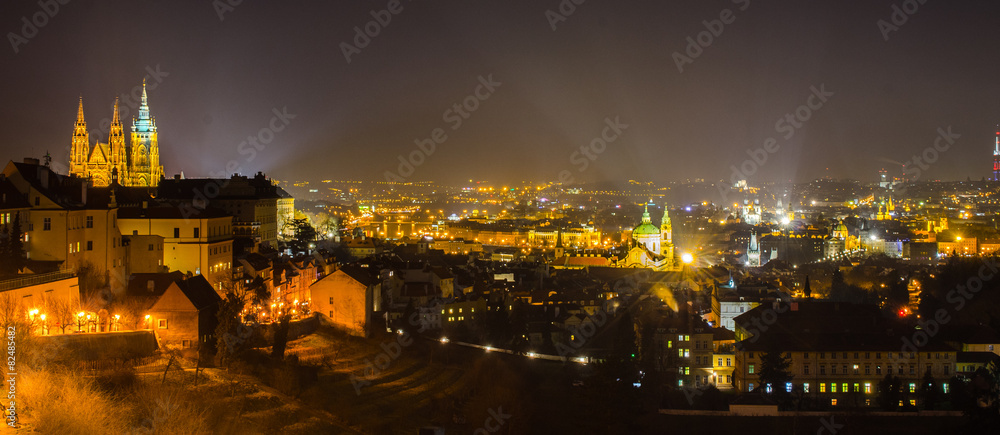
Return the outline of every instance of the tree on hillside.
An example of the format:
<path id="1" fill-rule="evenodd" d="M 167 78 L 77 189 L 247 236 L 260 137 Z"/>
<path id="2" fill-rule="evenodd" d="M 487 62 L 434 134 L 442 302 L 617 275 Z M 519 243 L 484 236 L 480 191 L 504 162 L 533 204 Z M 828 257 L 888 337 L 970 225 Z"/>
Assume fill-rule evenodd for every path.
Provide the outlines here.
<path id="1" fill-rule="evenodd" d="M 289 247 L 292 251 L 293 255 L 297 255 L 301 253 L 309 254 L 310 246 L 316 239 L 316 232 L 312 225 L 304 218 L 300 219 L 294 219 L 291 224 L 294 229 L 294 234 L 293 239 L 289 241 Z"/>
<path id="2" fill-rule="evenodd" d="M 271 325 L 274 329 L 272 350 L 271 357 L 276 360 L 283 360 L 288 341 L 290 314 L 286 314 L 280 318 L 280 322 Z"/>
<path id="3" fill-rule="evenodd" d="M 20 222 L 20 213 L 14 213 L 14 218 L 8 235 L 8 239 L 4 261 L 11 261 L 13 264 L 9 266 L 17 274 L 26 264 L 26 257 L 24 251 L 22 236 L 22 230 Z"/>
<path id="4" fill-rule="evenodd" d="M 249 298 L 249 302 L 253 305 L 258 305 L 264 307 L 269 307 L 271 299 L 271 295 L 262 277 L 256 276 L 246 287 L 246 296 L 242 297 L 238 295 L 238 299 L 245 301 Z"/>
<path id="5" fill-rule="evenodd" d="M 935 409 L 939 400 L 938 386 L 930 370 L 926 370 L 921 382 L 920 387 L 918 392 L 920 399 L 923 404 L 925 409 L 930 410 Z"/>
<path id="6" fill-rule="evenodd" d="M 901 392 L 901 380 L 891 374 L 887 374 L 879 383 L 877 400 L 881 408 L 885 411 L 894 411 L 898 409 L 900 401 L 902 397 Z"/>
<path id="7" fill-rule="evenodd" d="M 16 276 L 25 265 L 25 256 L 23 248 L 23 242 L 21 238 L 21 230 L 19 214 L 15 214 L 14 220 L 10 226 L 5 225 L 0 228 L 0 276 L 7 277 Z"/>
<path id="8" fill-rule="evenodd" d="M 758 377 L 760 384 L 770 395 L 776 399 L 781 406 L 786 407 L 791 404 L 791 395 L 785 386 L 792 381 L 793 376 L 790 372 L 791 358 L 775 347 L 767 351 L 761 354 L 761 366 Z"/>
<path id="9" fill-rule="evenodd" d="M 217 314 L 218 324 L 215 332 L 217 351 L 217 355 L 221 364 L 228 364 L 249 348 L 249 341 L 254 330 L 240 320 L 240 315 L 246 303 L 245 296 L 231 290 L 219 304 Z"/>

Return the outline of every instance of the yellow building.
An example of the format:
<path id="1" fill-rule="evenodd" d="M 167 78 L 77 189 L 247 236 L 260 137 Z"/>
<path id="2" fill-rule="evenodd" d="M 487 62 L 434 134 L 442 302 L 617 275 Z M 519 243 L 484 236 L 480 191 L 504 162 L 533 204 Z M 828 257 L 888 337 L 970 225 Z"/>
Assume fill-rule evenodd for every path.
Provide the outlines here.
<path id="1" fill-rule="evenodd" d="M 136 236 L 155 235 L 163 237 L 163 249 L 164 265 L 171 270 L 203 275 L 214 288 L 221 291 L 223 283 L 231 281 L 232 273 L 233 251 L 232 217 L 217 209 L 206 209 L 194 215 L 185 216 L 180 208 L 169 206 L 148 206 L 142 207 L 120 209 L 118 224 L 124 234 Z"/>
<path id="2" fill-rule="evenodd" d="M 25 159 L 24 163 L 9 162 L 2 174 L 28 202 L 28 210 L 20 212 L 21 225 L 24 232 L 24 247 L 27 259 L 40 269 L 78 269 L 85 266 L 93 267 L 96 276 L 107 276 L 111 290 L 117 294 L 123 293 L 126 284 L 125 267 L 125 252 L 118 223 L 118 207 L 113 195 L 108 196 L 108 190 L 88 189 L 86 180 L 57 174 L 48 167 L 40 164 L 37 159 Z"/>
<path id="3" fill-rule="evenodd" d="M 157 186 L 163 175 L 163 169 L 159 160 L 158 135 L 155 119 L 150 116 L 144 80 L 138 119 L 134 118 L 129 142 L 126 146 L 124 129 L 119 114 L 118 100 L 115 101 L 108 139 L 108 143 L 95 142 L 92 149 L 84 115 L 82 96 L 79 103 L 77 120 L 74 126 L 71 148 L 69 171 L 70 175 L 92 180 L 94 186 L 108 186 L 116 182 L 124 186 Z"/>

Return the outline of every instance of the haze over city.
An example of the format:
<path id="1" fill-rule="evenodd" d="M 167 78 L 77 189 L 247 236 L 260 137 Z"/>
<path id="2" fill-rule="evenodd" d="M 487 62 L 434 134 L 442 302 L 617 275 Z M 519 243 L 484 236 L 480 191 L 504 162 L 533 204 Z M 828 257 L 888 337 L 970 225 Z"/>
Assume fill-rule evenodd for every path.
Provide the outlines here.
<path id="1" fill-rule="evenodd" d="M 723 180 L 771 136 L 779 140 L 779 149 L 754 181 L 806 181 L 819 176 L 868 180 L 879 168 L 894 170 L 934 141 L 937 129 L 951 126 L 962 138 L 926 172 L 928 179 L 954 180 L 987 176 L 988 166 L 967 163 L 988 158 L 998 112 L 996 72 L 1000 54 L 982 42 L 1000 39 L 992 19 L 1000 9 L 994 2 L 926 2 L 896 27 L 892 2 L 762 2 L 741 0 L 685 3 L 588 1 L 560 14 L 560 4 L 522 1 L 481 4 L 405 1 L 364 48 L 345 49 L 385 2 L 267 4 L 212 2 L 68 3 L 26 42 L 8 39 L 0 93 L 9 127 L 0 132 L 2 151 L 52 155 L 63 162 L 69 151 L 63 145 L 81 95 L 89 117 L 109 117 L 115 96 L 132 92 L 149 70 L 160 71 L 150 97 L 162 127 L 163 161 L 167 175 L 209 176 L 236 158 L 245 173 L 263 171 L 280 179 L 383 179 L 437 127 L 447 130 L 447 138 L 410 179 L 456 182 L 470 179 L 552 181 L 566 168 L 580 181 L 648 180 L 661 183 L 689 179 Z M 599 136 L 606 117 L 618 117 L 629 129 L 582 172 L 571 154 Z M 276 107 L 296 116 L 251 162 L 238 145 L 267 125 Z M 814 85 L 835 94 L 790 137 L 776 130 L 776 122 L 806 103 Z M 473 93 L 482 75 L 503 84 L 455 129 L 445 113 Z M 39 9 L 33 2 L 9 2 L 1 6 L 8 32 L 24 34 L 24 21 Z M 726 8 L 733 14 L 704 48 L 688 47 Z M 879 27 L 882 20 L 897 30 Z"/>

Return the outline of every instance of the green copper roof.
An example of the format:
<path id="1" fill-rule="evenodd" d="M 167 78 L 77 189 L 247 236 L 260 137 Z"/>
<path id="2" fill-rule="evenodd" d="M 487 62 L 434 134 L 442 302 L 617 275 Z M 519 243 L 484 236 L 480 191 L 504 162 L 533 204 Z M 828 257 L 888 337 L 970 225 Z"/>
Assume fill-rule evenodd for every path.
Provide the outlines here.
<path id="1" fill-rule="evenodd" d="M 632 233 L 634 237 L 641 235 L 657 235 L 661 232 L 659 228 L 651 224 L 651 218 L 648 211 L 648 205 L 647 205 L 643 214 L 642 218 L 642 222 L 639 226 L 634 229 Z"/>

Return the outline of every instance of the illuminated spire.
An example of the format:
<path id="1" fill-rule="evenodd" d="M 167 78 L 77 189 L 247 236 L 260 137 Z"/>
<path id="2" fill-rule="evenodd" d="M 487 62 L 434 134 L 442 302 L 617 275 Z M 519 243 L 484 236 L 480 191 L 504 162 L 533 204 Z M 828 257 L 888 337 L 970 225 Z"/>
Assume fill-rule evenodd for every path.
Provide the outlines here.
<path id="1" fill-rule="evenodd" d="M 150 116 L 146 88 L 146 81 L 144 77 L 143 82 L 143 90 L 138 111 L 138 118 L 133 120 L 133 131 L 142 132 L 146 132 L 155 131 L 155 124 Z"/>
<path id="2" fill-rule="evenodd" d="M 118 125 L 122 122 L 120 121 L 119 108 L 119 100 L 116 96 L 116 99 L 114 105 L 113 114 L 113 118 L 111 124 L 114 125 Z"/>
<path id="3" fill-rule="evenodd" d="M 79 99 L 78 116 L 76 121 L 77 125 L 85 125 L 83 106 L 82 99 L 82 94 Z"/>
<path id="4" fill-rule="evenodd" d="M 648 203 L 645 207 L 644 212 L 642 216 L 642 224 L 651 224 L 651 219 L 650 215 L 648 211 Z"/>

